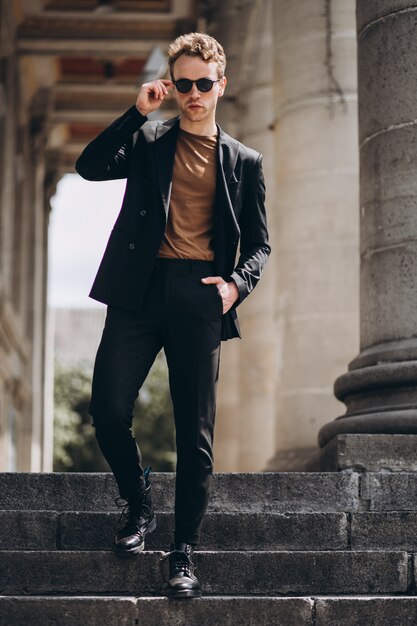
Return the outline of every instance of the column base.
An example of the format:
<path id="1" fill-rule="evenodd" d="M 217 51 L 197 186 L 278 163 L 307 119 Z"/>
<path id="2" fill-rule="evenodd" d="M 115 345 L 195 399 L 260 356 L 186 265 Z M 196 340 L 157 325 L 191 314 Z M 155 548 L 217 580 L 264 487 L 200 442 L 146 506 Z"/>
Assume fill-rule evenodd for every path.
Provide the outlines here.
<path id="1" fill-rule="evenodd" d="M 335 381 L 334 390 L 335 396 L 346 404 L 346 414 L 323 426 L 318 434 L 319 446 L 324 447 L 337 435 L 345 433 L 358 434 L 417 434 L 417 339 L 409 339 L 382 343 L 363 350 L 354 361 L 349 364 L 349 371 Z"/>
<path id="2" fill-rule="evenodd" d="M 354 416 L 345 415 L 340 417 L 333 421 L 326 424 L 320 429 L 318 437 L 320 447 L 326 446 L 339 434 L 355 434 L 408 435 L 417 435 L 417 409 L 404 409 L 406 410 L 391 411 L 369 414 L 362 414 Z"/>
<path id="3" fill-rule="evenodd" d="M 375 471 L 404 472 L 417 472 L 417 429 L 415 434 L 337 434 L 325 447 L 320 450 L 306 462 L 304 471 L 315 472 L 349 471 Z"/>

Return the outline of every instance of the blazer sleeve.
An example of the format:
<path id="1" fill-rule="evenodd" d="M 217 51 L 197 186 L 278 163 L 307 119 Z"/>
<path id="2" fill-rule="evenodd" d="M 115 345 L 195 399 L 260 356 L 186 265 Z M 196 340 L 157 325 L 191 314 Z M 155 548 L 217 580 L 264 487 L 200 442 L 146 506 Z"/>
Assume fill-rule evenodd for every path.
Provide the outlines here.
<path id="1" fill-rule="evenodd" d="M 236 283 L 239 293 L 239 298 L 234 304 L 234 308 L 238 305 L 248 296 L 258 283 L 271 250 L 268 240 L 267 220 L 265 206 L 265 185 L 262 167 L 262 155 L 259 155 L 251 171 L 244 194 L 241 219 L 239 220 L 241 233 L 240 238 L 240 255 L 236 266 L 230 278 Z"/>
<path id="2" fill-rule="evenodd" d="M 87 145 L 75 163 L 75 169 L 85 180 L 98 181 L 121 179 L 126 178 L 128 173 L 130 156 L 133 144 L 133 134 L 149 119 L 139 112 L 134 104 L 126 112 L 107 127 L 93 140 Z"/>

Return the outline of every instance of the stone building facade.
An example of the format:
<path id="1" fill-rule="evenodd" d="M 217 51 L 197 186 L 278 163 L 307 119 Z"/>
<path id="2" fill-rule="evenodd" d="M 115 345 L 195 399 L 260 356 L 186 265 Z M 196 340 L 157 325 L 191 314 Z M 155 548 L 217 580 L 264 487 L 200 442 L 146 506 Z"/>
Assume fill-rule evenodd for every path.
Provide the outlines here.
<path id="1" fill-rule="evenodd" d="M 50 433 L 44 420 L 46 295 L 46 255 L 50 186 L 47 167 L 47 128 L 45 122 L 48 112 L 48 98 L 42 86 L 37 82 L 32 60 L 19 56 L 18 41 L 18 29 L 24 8 L 19 4 L 2 0 L 0 4 L 0 419 L 0 469 L 7 471 L 39 471 L 50 467 Z"/>
<path id="2" fill-rule="evenodd" d="M 273 252 L 256 295 L 241 305 L 240 316 L 244 340 L 224 343 L 215 441 L 217 471 L 301 470 L 320 444 L 324 446 L 341 432 L 408 432 L 414 423 L 412 390 L 415 334 L 414 310 L 413 167 L 415 117 L 412 95 L 400 69 L 405 64 L 411 78 L 416 66 L 412 61 L 412 24 L 416 14 L 411 2 L 352 0 L 67 0 L 0 0 L 0 469 L 48 470 L 50 428 L 44 418 L 44 371 L 48 218 L 51 197 L 62 174 L 74 171 L 74 161 L 86 143 L 134 102 L 141 76 L 154 77 L 160 68 L 153 62 L 178 33 L 204 29 L 223 42 L 228 58 L 228 88 L 219 109 L 219 121 L 226 131 L 263 153 L 268 194 L 267 205 Z M 347 402 L 348 412 L 342 420 L 334 420 L 346 411 L 332 391 L 335 379 L 337 397 Z M 176 114 L 169 101 L 162 112 L 164 118 Z M 357 53 L 359 61 L 360 107 L 357 103 Z M 399 137 L 403 149 L 389 141 Z"/>

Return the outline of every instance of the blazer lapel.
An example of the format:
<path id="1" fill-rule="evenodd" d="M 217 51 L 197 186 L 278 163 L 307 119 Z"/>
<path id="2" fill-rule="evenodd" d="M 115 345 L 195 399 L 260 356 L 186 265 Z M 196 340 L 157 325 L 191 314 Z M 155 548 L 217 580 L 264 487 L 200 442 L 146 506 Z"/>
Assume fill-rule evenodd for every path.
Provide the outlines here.
<path id="1" fill-rule="evenodd" d="M 232 180 L 234 176 L 234 169 L 238 154 L 238 150 L 234 141 L 217 125 L 219 135 L 218 148 L 217 188 L 216 193 L 216 208 L 220 208 L 226 211 L 226 214 L 236 235 L 239 236 L 240 230 L 231 201 L 227 182 Z"/>
<path id="2" fill-rule="evenodd" d="M 172 176 L 179 125 L 179 115 L 156 127 L 155 136 L 155 149 L 156 167 L 159 190 L 166 218 L 168 214 L 172 185 Z M 227 182 L 233 179 L 234 169 L 238 154 L 236 143 L 217 125 L 219 136 L 217 151 L 218 162 L 216 188 L 216 208 L 221 210 L 237 236 L 239 236 L 240 230 L 230 198 Z"/>
<path id="3" fill-rule="evenodd" d="M 179 123 L 179 116 L 157 126 L 155 133 L 155 147 L 156 163 L 155 163 L 157 174 L 159 190 L 163 205 L 166 217 L 168 213 L 172 184 L 172 177 Z"/>

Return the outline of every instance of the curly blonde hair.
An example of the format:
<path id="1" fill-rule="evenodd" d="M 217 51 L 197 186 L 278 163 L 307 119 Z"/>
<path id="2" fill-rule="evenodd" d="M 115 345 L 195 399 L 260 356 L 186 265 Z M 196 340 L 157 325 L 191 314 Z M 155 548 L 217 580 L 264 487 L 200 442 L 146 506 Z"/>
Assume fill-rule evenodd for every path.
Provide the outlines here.
<path id="1" fill-rule="evenodd" d="M 171 77 L 173 80 L 173 67 L 175 62 L 181 55 L 194 56 L 199 56 L 206 62 L 213 62 L 217 63 L 218 73 L 218 78 L 222 78 L 224 74 L 226 65 L 226 59 L 223 47 L 219 43 L 216 39 L 204 33 L 194 32 L 177 37 L 170 45 L 168 51 L 168 63 Z"/>

